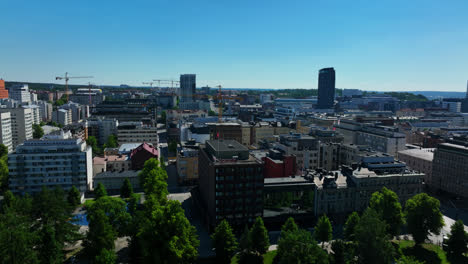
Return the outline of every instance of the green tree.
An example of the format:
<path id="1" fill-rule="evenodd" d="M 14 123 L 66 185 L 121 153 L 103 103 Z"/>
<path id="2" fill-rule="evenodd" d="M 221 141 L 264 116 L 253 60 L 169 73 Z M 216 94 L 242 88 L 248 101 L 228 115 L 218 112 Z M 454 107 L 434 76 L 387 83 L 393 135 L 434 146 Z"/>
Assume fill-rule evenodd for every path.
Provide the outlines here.
<path id="1" fill-rule="evenodd" d="M 102 183 L 98 183 L 98 184 L 95 190 L 94 191 L 95 196 L 95 200 L 97 200 L 102 197 L 107 196 L 107 192 L 105 187 Z"/>
<path id="2" fill-rule="evenodd" d="M 464 225 L 462 220 L 458 220 L 451 226 L 451 230 L 447 243 L 447 252 L 452 255 L 458 257 L 463 255 L 463 254 L 467 252 L 468 248 L 467 246 L 468 242 L 468 234 L 464 229 Z"/>
<path id="3" fill-rule="evenodd" d="M 133 188 L 128 178 L 125 178 L 124 182 L 120 190 L 120 196 L 123 198 L 129 198 L 133 193 Z"/>
<path id="4" fill-rule="evenodd" d="M 118 143 L 117 136 L 113 134 L 111 134 L 107 139 L 106 144 L 105 142 L 106 147 L 111 148 L 116 148 L 118 147 Z"/>
<path id="5" fill-rule="evenodd" d="M 34 139 L 38 139 L 42 137 L 44 134 L 43 128 L 39 125 L 37 124 L 33 124 L 33 137 Z"/>
<path id="6" fill-rule="evenodd" d="M 194 227 L 190 225 L 179 202 L 171 200 L 162 205 L 158 201 L 154 195 L 149 195 L 144 205 L 145 208 L 143 214 L 140 214 L 136 222 L 138 223 L 136 234 L 132 239 L 132 244 L 136 245 L 138 251 L 136 255 L 139 257 L 138 263 L 192 263 L 198 256 L 198 251 L 199 241 Z"/>
<path id="7" fill-rule="evenodd" d="M 55 235 L 55 241 L 63 247 L 65 243 L 73 243 L 82 237 L 78 232 L 79 227 L 73 224 L 70 220 L 73 216 L 72 215 L 73 208 L 70 206 L 62 189 L 58 187 L 53 190 L 49 190 L 44 187 L 41 191 L 33 197 L 31 211 L 33 219 L 37 219 L 34 224 L 34 228 L 41 231 L 42 235 L 48 231 L 43 229 L 48 227 L 52 228 Z M 41 239 L 48 239 L 48 236 L 41 236 Z M 41 241 L 41 244 L 46 244 L 46 241 Z"/>
<path id="8" fill-rule="evenodd" d="M 219 223 L 214 232 L 211 236 L 213 248 L 215 249 L 217 261 L 219 263 L 230 263 L 232 257 L 238 248 L 238 244 L 236 239 L 228 222 L 224 219 Z"/>
<path id="9" fill-rule="evenodd" d="M 385 264 L 392 263 L 394 249 L 389 240 L 386 230 L 385 223 L 373 209 L 368 208 L 362 216 L 357 226 L 355 235 L 357 243 L 357 252 L 359 263 L 368 264 L 378 263 Z"/>
<path id="10" fill-rule="evenodd" d="M 6 211 L 0 215 L 0 263 L 3 264 L 39 263 L 37 253 L 34 248 L 38 241 L 37 231 L 32 228 L 32 221 L 25 216 L 20 214 L 13 209 L 15 208 L 6 208 Z"/>
<path id="11" fill-rule="evenodd" d="M 117 237 L 117 233 L 109 222 L 109 220 L 106 214 L 103 210 L 99 209 L 88 215 L 89 223 L 89 230 L 86 237 L 84 241 L 84 246 L 86 251 L 91 258 L 93 258 L 99 255 L 103 249 L 109 250 L 113 251 L 115 246 L 114 242 Z"/>
<path id="12" fill-rule="evenodd" d="M 439 234 L 442 227 L 443 227 L 444 223 L 442 215 L 440 211 L 440 204 L 439 200 L 430 196 L 425 193 L 421 193 L 414 196 L 406 202 L 406 211 L 405 211 L 408 227 L 408 231 L 412 234 L 414 241 L 418 244 L 423 243 L 427 238 L 430 233 Z"/>
<path id="13" fill-rule="evenodd" d="M 281 233 L 297 231 L 299 229 L 297 225 L 292 217 L 289 217 L 283 225 L 281 229 Z"/>
<path id="14" fill-rule="evenodd" d="M 7 162 L 3 159 L 0 158 L 0 191 L 6 190 L 8 187 L 9 171 Z"/>
<path id="15" fill-rule="evenodd" d="M 269 247 L 269 241 L 268 232 L 264 225 L 264 223 L 261 217 L 257 217 L 249 233 L 249 238 L 251 251 L 257 252 L 262 255 L 266 253 Z"/>
<path id="16" fill-rule="evenodd" d="M 354 243 L 347 243 L 340 239 L 336 239 L 338 240 L 334 240 L 331 244 L 331 248 L 333 252 L 330 256 L 331 261 L 330 262 L 334 264 L 340 264 L 353 263 L 354 255 L 354 246 L 353 248 Z"/>
<path id="17" fill-rule="evenodd" d="M 73 187 L 68 191 L 67 200 L 69 204 L 73 207 L 75 207 L 81 204 L 81 194 L 78 189 L 75 186 L 71 186 Z"/>
<path id="18" fill-rule="evenodd" d="M 5 157 L 8 153 L 8 149 L 4 144 L 0 144 L 0 157 Z"/>
<path id="19" fill-rule="evenodd" d="M 173 155 L 174 154 L 177 152 L 177 142 L 175 140 L 171 140 L 168 146 L 169 153 L 170 151 Z"/>
<path id="20" fill-rule="evenodd" d="M 398 197 L 395 192 L 384 187 L 383 187 L 381 191 L 375 192 L 372 194 L 369 207 L 373 209 L 378 213 L 381 218 L 387 225 L 387 231 L 392 237 L 398 235 L 401 227 L 404 223 L 404 218 L 401 205 L 399 201 Z"/>
<path id="21" fill-rule="evenodd" d="M 112 264 L 116 263 L 117 257 L 115 252 L 113 251 L 115 250 L 102 249 L 99 254 L 95 257 L 94 262 L 94 264 Z"/>
<path id="22" fill-rule="evenodd" d="M 208 113 L 209 116 L 216 116 L 217 115 L 215 111 L 211 110 L 209 110 Z"/>
<path id="23" fill-rule="evenodd" d="M 162 111 L 161 114 L 161 121 L 164 125 L 166 122 L 167 117 L 165 116 L 167 116 L 166 111 Z"/>
<path id="24" fill-rule="evenodd" d="M 98 145 L 97 139 L 93 136 L 89 136 L 87 140 L 86 141 L 87 145 L 91 146 L 93 154 L 94 155 L 99 155 L 101 152 L 101 150 Z"/>
<path id="25" fill-rule="evenodd" d="M 63 263 L 63 259 L 64 257 L 62 253 L 63 244 L 56 240 L 56 236 L 54 228 L 50 225 L 45 225 L 39 233 L 41 243 L 38 244 L 38 248 L 39 258 L 41 263 L 49 263 L 53 264 L 54 263 L 58 264 L 59 263 Z"/>
<path id="26" fill-rule="evenodd" d="M 349 215 L 345 224 L 343 234 L 345 239 L 349 241 L 355 241 L 355 237 L 356 227 L 358 225 L 360 218 L 357 212 L 353 212 L 353 213 Z"/>
<path id="27" fill-rule="evenodd" d="M 279 259 L 279 263 L 328 263 L 328 258 L 326 253 L 318 246 L 316 241 L 313 238 L 310 232 L 302 229 L 298 229 L 296 230 L 292 230 L 281 234 L 281 237 L 278 243 L 278 249 L 277 256 Z"/>
<path id="28" fill-rule="evenodd" d="M 142 170 L 139 175 L 140 179 L 140 185 L 143 186 L 143 189 L 146 195 L 155 195 L 158 199 L 158 203 L 164 203 L 168 194 L 167 187 L 167 172 L 160 167 L 157 159 L 151 158 L 145 162 L 144 166 Z"/>
<path id="29" fill-rule="evenodd" d="M 108 221 L 112 226 L 115 231 L 117 231 L 119 236 L 123 236 L 129 233 L 129 226 L 131 222 L 131 215 L 127 211 L 127 205 L 122 199 L 114 197 L 107 196 L 103 196 L 95 201 L 91 206 L 87 208 L 88 214 L 88 218 L 92 217 L 97 211 L 102 211 L 106 214 Z"/>
<path id="30" fill-rule="evenodd" d="M 239 242 L 239 247 L 241 251 L 245 251 L 249 250 L 250 246 L 249 235 L 249 230 L 246 224 L 244 227 L 244 230 L 240 237 Z"/>
<path id="31" fill-rule="evenodd" d="M 166 170 L 166 165 L 165 164 L 164 157 L 161 155 L 159 159 L 160 165 L 160 167 L 164 170 Z"/>
<path id="32" fill-rule="evenodd" d="M 320 217 L 315 228 L 314 234 L 317 239 L 321 242 L 322 242 L 322 247 L 324 246 L 324 242 L 330 241 L 332 238 L 332 228 L 331 223 L 327 216 L 323 215 L 324 216 Z"/>

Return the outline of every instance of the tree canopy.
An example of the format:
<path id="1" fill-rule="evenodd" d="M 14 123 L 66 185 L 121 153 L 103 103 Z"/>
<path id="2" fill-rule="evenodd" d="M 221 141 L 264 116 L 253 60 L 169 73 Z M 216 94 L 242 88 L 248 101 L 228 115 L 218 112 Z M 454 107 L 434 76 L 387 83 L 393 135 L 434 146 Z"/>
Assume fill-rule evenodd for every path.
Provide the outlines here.
<path id="1" fill-rule="evenodd" d="M 315 238 L 322 242 L 322 247 L 324 243 L 325 242 L 330 241 L 332 238 L 332 228 L 331 223 L 327 216 L 323 214 L 319 219 L 315 228 L 315 233 L 314 231 Z"/>
<path id="2" fill-rule="evenodd" d="M 105 187 L 102 183 L 98 183 L 98 184 L 95 190 L 94 189 L 95 198 L 96 200 L 102 197 L 107 196 L 107 192 Z"/>
<path id="3" fill-rule="evenodd" d="M 375 192 L 372 194 L 369 207 L 375 210 L 379 215 L 382 220 L 386 223 L 387 227 L 387 231 L 391 236 L 395 236 L 399 234 L 401 226 L 404 224 L 404 216 L 402 210 L 401 204 L 399 203 L 399 199 L 395 192 L 384 187 L 383 187 L 381 191 Z"/>
<path id="4" fill-rule="evenodd" d="M 78 206 L 81 202 L 81 195 L 78 189 L 74 186 L 72 186 L 72 188 L 68 191 L 67 200 L 70 205 L 74 207 Z"/>
<path id="5" fill-rule="evenodd" d="M 353 212 L 353 213 L 349 215 L 345 224 L 343 234 L 345 239 L 349 241 L 355 241 L 356 226 L 357 226 L 360 220 L 360 218 L 357 212 Z"/>
<path id="6" fill-rule="evenodd" d="M 224 219 L 219 223 L 214 232 L 211 236 L 213 247 L 215 249 L 217 261 L 219 263 L 231 263 L 231 258 L 238 249 L 238 244 L 236 239 L 228 222 Z"/>
<path id="7" fill-rule="evenodd" d="M 133 188 L 128 178 L 125 178 L 124 182 L 120 190 L 120 196 L 123 198 L 129 198 L 133 193 Z"/>
<path id="8" fill-rule="evenodd" d="M 250 246 L 252 250 L 252 251 L 257 252 L 260 254 L 262 254 L 266 253 L 269 247 L 269 241 L 268 232 L 264 225 L 263 219 L 261 217 L 257 217 L 249 233 L 249 240 L 251 244 Z"/>
<path id="9" fill-rule="evenodd" d="M 38 124 L 33 124 L 33 137 L 34 139 L 38 139 L 41 138 L 44 134 L 43 128 Z"/>
<path id="10" fill-rule="evenodd" d="M 413 238 L 417 244 L 423 243 L 427 238 L 430 233 L 439 234 L 440 231 L 444 224 L 442 214 L 440 211 L 440 204 L 439 200 L 430 196 L 425 193 L 421 193 L 414 196 L 407 201 L 405 211 L 408 227 L 408 231 L 412 234 Z"/>
<path id="11" fill-rule="evenodd" d="M 357 253 L 359 259 L 359 263 L 371 264 L 374 263 L 389 264 L 393 259 L 393 254 L 394 250 L 389 240 L 389 237 L 386 232 L 385 222 L 381 220 L 378 214 L 375 210 L 368 208 L 362 216 L 356 228 Z"/>
<path id="12" fill-rule="evenodd" d="M 464 229 L 464 225 L 462 220 L 457 220 L 451 227 L 451 231 L 449 235 L 449 237 L 447 241 L 447 252 L 455 256 L 461 256 L 468 251 L 468 246 L 467 248 L 468 240 L 468 234 Z"/>

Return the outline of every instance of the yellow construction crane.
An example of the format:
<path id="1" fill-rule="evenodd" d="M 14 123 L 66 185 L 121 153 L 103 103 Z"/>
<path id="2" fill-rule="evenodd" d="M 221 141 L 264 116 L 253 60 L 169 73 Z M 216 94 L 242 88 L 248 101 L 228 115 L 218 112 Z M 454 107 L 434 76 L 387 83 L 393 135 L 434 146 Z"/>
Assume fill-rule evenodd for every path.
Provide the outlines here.
<path id="1" fill-rule="evenodd" d="M 95 78 L 92 76 L 76 76 L 72 77 L 68 76 L 68 72 L 66 72 L 64 76 L 60 76 L 56 77 L 56 80 L 65 80 L 65 90 L 67 102 L 68 102 L 69 97 L 68 92 L 68 83 L 69 79 L 84 78 Z"/>

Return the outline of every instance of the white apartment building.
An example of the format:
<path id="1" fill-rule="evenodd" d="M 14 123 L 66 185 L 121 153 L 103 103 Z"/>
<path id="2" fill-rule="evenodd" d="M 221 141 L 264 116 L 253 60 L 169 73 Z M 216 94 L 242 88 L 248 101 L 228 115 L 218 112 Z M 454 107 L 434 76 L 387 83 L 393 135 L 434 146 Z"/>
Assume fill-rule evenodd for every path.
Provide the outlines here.
<path id="1" fill-rule="evenodd" d="M 56 122 L 64 126 L 68 125 L 72 123 L 72 114 L 71 110 L 62 109 L 58 109 L 52 113 L 52 121 Z"/>
<path id="2" fill-rule="evenodd" d="M 16 148 L 16 152 L 8 155 L 8 162 L 10 179 L 9 180 L 9 186 L 11 191 L 16 194 L 34 193 L 40 191 L 43 186 L 50 188 L 61 187 L 65 190 L 69 190 L 73 185 L 82 193 L 92 188 L 92 152 L 91 147 L 87 146 L 85 142 L 80 139 L 71 138 L 71 132 L 63 133 L 59 135 L 47 135 L 40 139 L 28 140 Z"/>
<path id="3" fill-rule="evenodd" d="M 40 107 L 37 105 L 23 105 L 22 107 L 27 109 L 31 109 L 33 124 L 40 124 L 41 120 L 41 118 Z"/>
<path id="4" fill-rule="evenodd" d="M 0 108 L 0 113 L 10 112 L 11 118 L 11 125 L 12 135 L 13 149 L 20 144 L 27 140 L 32 139 L 33 131 L 32 127 L 33 121 L 33 115 L 31 109 L 23 108 Z"/>
<path id="5" fill-rule="evenodd" d="M 45 101 L 38 101 L 37 104 L 39 107 L 40 114 L 41 118 L 41 120 L 48 121 L 50 121 L 52 118 L 52 113 L 53 109 L 52 104 L 49 103 Z"/>
<path id="6" fill-rule="evenodd" d="M 158 140 L 157 127 L 143 126 L 141 122 L 123 122 L 118 126 L 117 131 L 117 136 L 119 145 L 126 143 L 142 143 L 144 142 L 153 144 L 153 146 L 157 146 Z"/>
<path id="7" fill-rule="evenodd" d="M 0 115 L 1 120 L 0 125 L 0 143 L 4 145 L 8 148 L 9 153 L 13 151 L 12 126 L 11 128 L 11 114 L 8 112 L 2 112 Z"/>
<path id="8" fill-rule="evenodd" d="M 9 88 L 9 98 L 10 98 L 17 101 L 21 104 L 29 104 L 31 101 L 31 95 L 29 91 L 29 88 L 27 84 L 17 84 L 19 85 L 14 85 Z"/>
<path id="9" fill-rule="evenodd" d="M 77 103 L 72 102 L 68 102 L 70 103 L 65 104 L 60 107 L 60 109 L 71 110 L 72 116 L 72 122 L 76 122 L 78 121 L 86 118 L 89 117 L 89 106 L 87 105 L 81 105 Z"/>

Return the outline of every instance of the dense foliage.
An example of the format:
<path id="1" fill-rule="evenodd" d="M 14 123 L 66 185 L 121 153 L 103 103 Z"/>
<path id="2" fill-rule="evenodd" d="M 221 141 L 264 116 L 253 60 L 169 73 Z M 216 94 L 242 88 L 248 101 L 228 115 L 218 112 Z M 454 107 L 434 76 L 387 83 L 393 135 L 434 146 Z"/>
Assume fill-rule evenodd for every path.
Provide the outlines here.
<path id="1" fill-rule="evenodd" d="M 430 233 L 439 234 L 440 231 L 444 224 L 442 214 L 440 211 L 440 204 L 439 200 L 430 196 L 425 193 L 421 193 L 416 195 L 407 201 L 405 210 L 408 227 L 408 231 L 412 234 L 414 241 L 418 244 L 423 243 L 427 238 Z"/>
<path id="2" fill-rule="evenodd" d="M 215 249 L 217 261 L 219 263 L 231 263 L 231 258 L 238 249 L 238 244 L 236 238 L 233 233 L 232 229 L 227 221 L 223 220 L 216 228 L 214 233 L 211 236 L 213 247 Z"/>
<path id="3" fill-rule="evenodd" d="M 399 202 L 399 199 L 395 192 L 383 187 L 381 191 L 373 193 L 371 197 L 369 207 L 373 209 L 378 213 L 380 218 L 386 223 L 387 227 L 387 233 L 392 236 L 396 236 L 400 233 L 400 229 L 404 222 L 404 218 L 401 205 Z"/>
<path id="4" fill-rule="evenodd" d="M 38 124 L 34 124 L 32 125 L 33 131 L 33 138 L 35 139 L 39 139 L 44 135 L 44 131 L 42 127 Z"/>

